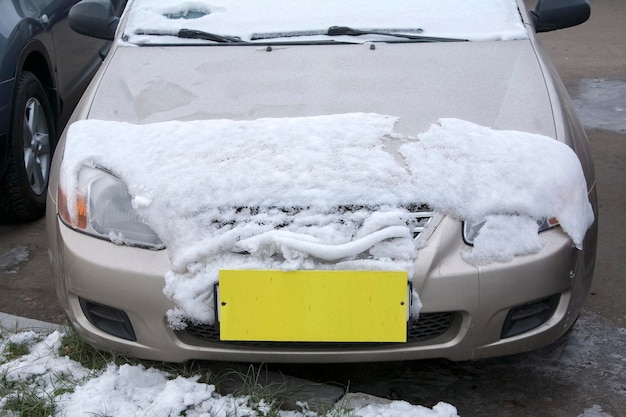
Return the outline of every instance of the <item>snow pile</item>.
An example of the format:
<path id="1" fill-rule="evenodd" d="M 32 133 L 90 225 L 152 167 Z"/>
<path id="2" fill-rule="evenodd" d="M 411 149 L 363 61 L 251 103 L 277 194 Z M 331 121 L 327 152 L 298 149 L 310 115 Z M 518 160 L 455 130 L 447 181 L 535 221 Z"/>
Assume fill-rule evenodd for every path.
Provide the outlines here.
<path id="1" fill-rule="evenodd" d="M 322 35 L 332 26 L 348 26 L 360 29 L 384 30 L 429 36 L 481 40 L 499 40 L 524 39 L 528 37 L 514 0 L 440 0 L 435 2 L 428 0 L 398 0 L 382 2 L 371 0 L 346 0 L 339 2 L 321 2 L 314 0 L 302 0 L 286 2 L 278 0 L 259 0 L 252 2 L 241 0 L 201 0 L 189 1 L 153 0 L 135 0 L 124 32 L 125 39 L 135 44 L 191 42 L 187 39 L 179 39 L 172 36 L 182 29 L 199 30 L 227 36 L 236 36 L 246 41 L 259 37 L 283 38 L 289 40 L 335 40 L 345 42 L 362 42 L 372 40 L 371 36 L 361 40 L 349 36 L 327 37 Z M 145 34 L 157 34 L 162 36 L 149 36 Z M 378 36 L 384 41 L 390 38 Z"/>
<path id="2" fill-rule="evenodd" d="M 54 332 L 47 336 L 32 331 L 14 334 L 0 332 L 0 352 L 10 343 L 29 347 L 29 353 L 16 359 L 4 362 L 0 353 L 0 374 L 8 383 L 19 382 L 29 384 L 38 397 L 55 404 L 55 416 L 80 417 L 87 415 L 164 417 L 182 415 L 190 417 L 263 416 L 271 409 L 269 404 L 252 402 L 249 396 L 234 397 L 230 395 L 223 396 L 215 391 L 215 386 L 198 382 L 199 376 L 186 378 L 139 365 L 110 365 L 103 371 L 98 373 L 84 368 L 79 363 L 58 355 L 63 333 Z M 431 409 L 426 407 L 412 405 L 403 401 L 395 401 L 385 405 L 372 405 L 364 404 L 350 415 L 365 417 L 384 416 L 443 417 L 457 417 L 456 407 L 441 402 Z M 317 417 L 316 413 L 306 409 L 306 404 L 303 411 L 279 411 L 278 415 L 282 417 Z M 0 400 L 0 415 L 6 405 L 11 392 Z"/>
<path id="3" fill-rule="evenodd" d="M 359 416 L 373 416 L 396 417 L 436 417 L 443 416 L 458 417 L 456 408 L 449 404 L 441 402 L 437 404 L 431 409 L 421 406 L 416 406 L 404 401 L 395 401 L 389 404 L 371 404 L 359 409 L 356 415 Z"/>
<path id="4" fill-rule="evenodd" d="M 102 168 L 119 177 L 127 186 L 137 212 L 169 248 L 173 269 L 167 274 L 165 292 L 180 308 L 170 312 L 170 325 L 180 328 L 187 317 L 202 322 L 213 321 L 213 287 L 220 269 L 377 269 L 407 271 L 410 277 L 419 246 L 412 238 L 411 206 L 425 204 L 442 213 L 473 222 L 485 222 L 472 251 L 465 255 L 469 262 L 485 263 L 539 251 L 542 245 L 537 233 L 537 219 L 556 217 L 578 247 L 593 219 L 585 181 L 578 159 L 569 147 L 552 139 L 523 132 L 497 131 L 457 119 L 444 119 L 416 137 L 394 133 L 396 117 L 360 113 L 340 115 L 246 121 L 214 120 L 135 125 L 119 122 L 90 120 L 75 122 L 69 129 L 62 170 L 62 183 L 65 187 L 71 212 L 75 212 L 78 175 L 84 166 Z M 414 294 L 414 305 L 420 305 L 418 295 Z"/>
<path id="5" fill-rule="evenodd" d="M 57 400 L 62 415 L 69 417 L 74 416 L 82 416 L 86 414 L 120 416 L 160 416 L 183 415 L 191 416 L 210 415 L 247 415 L 243 413 L 236 414 L 239 407 L 245 412 L 246 398 L 237 400 L 231 397 L 221 397 L 215 393 L 215 386 L 196 382 L 200 377 L 183 378 L 179 376 L 173 379 L 167 373 L 151 368 L 147 369 L 140 365 L 131 366 L 127 364 L 118 366 L 111 363 L 103 373 L 79 386 L 71 393 L 60 396 Z"/>
<path id="6" fill-rule="evenodd" d="M 33 393 L 40 398 L 49 398 L 54 396 L 55 389 L 65 386 L 69 381 L 80 381 L 87 377 L 90 371 L 66 357 L 60 357 L 56 353 L 61 345 L 62 334 L 54 332 L 47 336 L 33 331 L 29 331 L 13 334 L 3 332 L 0 328 L 0 378 L 7 382 L 7 386 L 12 383 L 27 382 L 31 385 Z M 5 359 L 2 354 L 9 343 L 20 346 L 29 346 L 29 353 L 4 363 Z M 9 397 L 0 398 L 0 412 L 5 405 Z"/>

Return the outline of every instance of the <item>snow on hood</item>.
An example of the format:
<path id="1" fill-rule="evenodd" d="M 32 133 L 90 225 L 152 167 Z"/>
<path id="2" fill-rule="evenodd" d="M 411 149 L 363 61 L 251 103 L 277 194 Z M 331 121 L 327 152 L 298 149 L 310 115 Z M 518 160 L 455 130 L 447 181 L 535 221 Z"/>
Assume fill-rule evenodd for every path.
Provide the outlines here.
<path id="1" fill-rule="evenodd" d="M 594 218 L 587 196 L 587 187 L 578 158 L 569 147 L 548 137 L 515 131 L 498 131 L 457 119 L 443 119 L 416 137 L 394 133 L 395 117 L 360 113 L 325 116 L 244 121 L 216 120 L 182 122 L 175 121 L 143 125 L 97 120 L 78 121 L 69 127 L 61 176 L 70 203 L 76 200 L 78 174 L 85 165 L 110 171 L 126 184 L 139 214 L 169 248 L 173 268 L 166 276 L 165 294 L 179 305 L 169 316 L 172 327 L 181 328 L 187 318 L 204 323 L 213 321 L 212 289 L 220 269 L 376 269 L 409 271 L 419 252 L 411 230 L 411 207 L 422 204 L 459 219 L 486 222 L 466 260 L 475 264 L 507 260 L 516 255 L 537 252 L 543 247 L 537 232 L 537 219 L 556 217 L 578 248 Z M 415 307 L 420 305 L 418 295 L 414 294 Z"/>
<path id="2" fill-rule="evenodd" d="M 259 37 L 294 39 L 293 35 L 300 35 L 297 40 L 329 40 L 323 34 L 332 26 L 349 26 L 354 28 L 397 32 L 474 40 L 497 40 L 524 39 L 528 37 L 520 16 L 515 0 L 396 0 L 383 2 L 374 0 L 346 0 L 339 2 L 324 2 L 317 0 L 295 0 L 287 2 L 280 0 L 258 0 L 253 2 L 242 0 L 187 0 L 183 1 L 161 0 L 135 0 L 129 10 L 130 15 L 124 31 L 124 39 L 135 44 L 191 42 L 187 39 L 179 39 L 173 36 L 181 29 L 199 30 L 227 36 L 236 36 L 247 42 Z M 353 37 L 333 37 L 339 41 L 362 42 L 372 39 L 357 40 Z"/>

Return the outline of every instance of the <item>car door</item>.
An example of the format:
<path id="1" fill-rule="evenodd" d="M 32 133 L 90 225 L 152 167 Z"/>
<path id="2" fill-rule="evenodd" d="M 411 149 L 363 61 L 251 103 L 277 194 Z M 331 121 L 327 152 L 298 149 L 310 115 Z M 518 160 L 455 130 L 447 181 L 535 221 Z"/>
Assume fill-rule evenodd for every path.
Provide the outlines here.
<path id="1" fill-rule="evenodd" d="M 43 9 L 42 19 L 51 28 L 55 54 L 54 61 L 57 83 L 58 94 L 60 98 L 60 128 L 65 123 L 71 110 L 80 98 L 87 85 L 99 67 L 111 46 L 111 42 L 81 35 L 75 32 L 69 27 L 68 14 L 72 6 L 78 2 L 77 0 L 38 0 L 46 3 Z M 119 16 L 125 4 L 125 0 L 116 0 L 114 5 Z"/>

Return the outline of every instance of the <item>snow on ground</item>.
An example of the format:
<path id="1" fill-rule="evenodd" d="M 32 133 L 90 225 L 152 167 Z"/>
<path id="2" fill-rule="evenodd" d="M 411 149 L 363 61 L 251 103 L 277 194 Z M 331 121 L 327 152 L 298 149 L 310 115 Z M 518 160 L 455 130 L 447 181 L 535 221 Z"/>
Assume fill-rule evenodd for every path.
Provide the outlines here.
<path id="1" fill-rule="evenodd" d="M 29 251 L 28 247 L 20 245 L 14 245 L 9 251 L 3 254 L 0 254 L 0 272 L 9 272 L 7 273 L 15 272 L 19 269 L 19 265 L 29 260 Z"/>
<path id="2" fill-rule="evenodd" d="M 7 333 L 0 330 L 0 377 L 9 382 L 24 382 L 29 384 L 39 398 L 52 399 L 56 407 L 55 416 L 78 417 L 97 415 L 116 417 L 168 417 L 182 415 L 191 417 L 263 416 L 271 407 L 266 403 L 254 404 L 248 396 L 237 397 L 220 395 L 215 390 L 215 386 L 198 382 L 199 377 L 188 377 L 174 376 L 159 370 L 138 365 L 110 365 L 101 372 L 88 371 L 78 363 L 58 354 L 63 334 L 57 331 L 47 335 L 31 331 L 19 333 Z M 392 417 L 456 417 L 458 412 L 454 406 L 444 403 L 437 404 L 432 409 L 402 401 L 394 401 L 387 404 L 362 404 L 354 411 L 354 416 L 367 417 L 381 416 Z M 8 361 L 2 355 L 8 343 L 29 346 L 29 353 L 16 359 Z M 314 417 L 318 414 L 304 407 L 303 411 L 280 411 L 279 415 L 283 417 Z M 0 399 L 0 413 L 6 404 L 8 396 Z M 58 388 L 72 388 L 67 392 Z"/>
<path id="3" fill-rule="evenodd" d="M 57 353 L 64 333 L 57 331 L 8 331 L 0 325 L 0 389 L 3 379 L 27 383 L 42 398 L 53 398 L 57 408 L 55 417 L 83 417 L 97 415 L 116 417 L 141 416 L 159 417 L 180 415 L 183 410 L 189 416 L 226 416 L 229 411 L 238 416 L 259 416 L 266 405 L 256 408 L 256 414 L 247 412 L 256 406 L 246 397 L 236 397 L 217 394 L 214 386 L 200 383 L 196 378 L 184 378 L 141 366 L 111 366 L 100 372 L 89 371 L 73 361 Z M 539 380 L 564 382 L 585 398 L 584 407 L 570 415 L 581 417 L 617 417 L 620 413 L 609 413 L 601 404 L 612 403 L 606 398 L 623 398 L 626 328 L 617 328 L 603 317 L 591 312 L 583 314 L 569 336 L 541 350 L 507 358 L 498 364 L 469 366 L 467 377 L 476 376 L 480 382 L 494 373 L 510 373 L 511 368 L 539 376 Z M 456 407 L 447 403 L 440 403 L 432 408 L 355 393 L 346 402 L 357 409 L 353 416 L 376 417 L 454 417 L 458 415 Z M 423 379 L 423 388 L 440 385 L 450 378 L 449 370 L 439 370 L 435 366 L 429 367 L 428 377 L 420 372 L 418 379 Z M 19 358 L 6 361 L 6 346 L 10 343 L 29 346 L 29 353 Z M 528 405 L 538 415 L 545 415 L 539 401 L 535 403 L 527 390 L 522 390 L 522 398 L 530 398 Z M 315 417 L 316 413 L 282 411 L 281 417 Z M 73 393 L 54 393 L 55 389 L 75 386 Z M 0 399 L 0 416 L 7 401 L 5 397 Z M 592 383 L 595 387 L 590 395 L 585 388 Z M 593 392 L 602 392 L 601 396 L 595 398 Z M 468 393 L 464 398 L 472 397 L 476 394 Z M 468 404 L 454 403 L 460 408 Z M 624 401 L 614 401 L 615 406 Z M 399 382 L 389 381 L 394 386 Z M 412 383 L 404 379 L 402 383 Z"/>
<path id="4" fill-rule="evenodd" d="M 237 121 L 230 120 L 174 121 L 144 125 L 84 119 L 69 127 L 61 178 L 71 217 L 76 223 L 78 195 L 87 194 L 81 178 L 88 167 L 111 172 L 126 184 L 137 212 L 169 249 L 173 269 L 165 276 L 165 292 L 180 308 L 170 311 L 170 325 L 179 329 L 188 317 L 201 323 L 213 320 L 212 292 L 220 269 L 334 269 L 411 271 L 419 251 L 412 237 L 409 205 L 424 203 L 441 213 L 483 225 L 466 260 L 475 264 L 510 260 L 513 256 L 538 252 L 543 246 L 536 221 L 555 217 L 579 248 L 594 217 L 587 195 L 587 187 L 579 161 L 571 148 L 551 138 L 517 131 L 498 131 L 458 119 L 443 119 L 415 137 L 394 133 L 395 117 L 362 113 L 325 116 Z M 124 244 L 123 233 L 114 232 L 111 240 Z M 91 191 L 90 198 L 97 200 L 98 191 Z"/>

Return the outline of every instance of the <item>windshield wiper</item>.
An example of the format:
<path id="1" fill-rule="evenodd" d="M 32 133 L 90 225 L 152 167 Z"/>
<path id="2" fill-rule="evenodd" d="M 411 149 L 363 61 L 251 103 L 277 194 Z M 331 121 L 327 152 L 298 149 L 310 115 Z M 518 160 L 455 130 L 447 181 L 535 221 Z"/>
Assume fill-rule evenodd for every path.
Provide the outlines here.
<path id="1" fill-rule="evenodd" d="M 180 29 L 177 33 L 178 38 L 195 39 L 199 39 L 212 41 L 222 43 L 240 43 L 244 42 L 239 37 L 235 36 L 230 36 L 220 35 L 208 32 L 198 30 L 184 29 Z"/>
<path id="2" fill-rule="evenodd" d="M 234 36 L 228 36 L 211 33 L 198 30 L 186 29 L 181 29 L 177 32 L 154 31 L 146 30 L 139 30 L 134 33 L 137 35 L 162 36 L 174 36 L 186 39 L 198 39 L 211 41 L 221 43 L 243 43 L 245 42 L 238 37 Z"/>
<path id="3" fill-rule="evenodd" d="M 424 42 L 456 42 L 467 41 L 467 39 L 447 38 L 425 36 L 419 35 L 415 35 L 382 31 L 370 30 L 361 30 L 344 26 L 331 26 L 326 33 L 326 35 L 331 36 L 350 36 L 373 35 L 379 35 L 396 37 Z"/>

